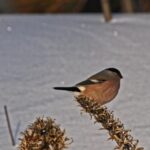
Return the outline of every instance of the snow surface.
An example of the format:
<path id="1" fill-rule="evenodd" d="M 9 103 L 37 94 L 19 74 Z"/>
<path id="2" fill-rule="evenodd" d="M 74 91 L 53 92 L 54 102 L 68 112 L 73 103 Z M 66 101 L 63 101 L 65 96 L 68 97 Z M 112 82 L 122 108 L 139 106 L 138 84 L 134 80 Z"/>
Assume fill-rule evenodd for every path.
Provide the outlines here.
<path id="1" fill-rule="evenodd" d="M 52 86 L 72 85 L 107 67 L 115 67 L 121 70 L 124 77 L 119 94 L 114 101 L 107 105 L 124 124 L 126 128 L 132 130 L 131 134 L 140 141 L 140 145 L 146 149 L 150 149 L 150 79 L 150 15 L 139 14 L 137 15 L 115 15 L 111 23 L 105 23 L 102 16 L 98 14 L 96 15 L 12 15 L 1 15 L 0 18 L 0 107 L 0 150 L 14 150 L 17 148 L 12 146 L 8 132 L 3 106 L 7 105 L 14 135 L 17 143 L 19 143 L 20 132 L 25 130 L 27 126 L 34 121 L 37 116 L 50 116 L 56 119 L 56 122 L 66 129 L 67 135 L 73 138 L 74 142 L 69 149 L 72 150 L 109 150 L 114 148 L 115 143 L 111 141 L 107 141 L 108 136 L 106 131 L 99 131 L 100 126 L 97 123 L 96 126 L 87 114 L 80 115 L 80 108 L 70 93 L 52 90 Z"/>

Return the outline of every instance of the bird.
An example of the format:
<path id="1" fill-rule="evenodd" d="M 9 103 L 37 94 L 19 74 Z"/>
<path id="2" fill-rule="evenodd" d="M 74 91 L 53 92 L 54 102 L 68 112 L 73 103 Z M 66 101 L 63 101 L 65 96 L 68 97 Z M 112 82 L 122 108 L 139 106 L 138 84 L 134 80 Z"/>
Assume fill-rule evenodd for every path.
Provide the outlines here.
<path id="1" fill-rule="evenodd" d="M 56 90 L 64 90 L 73 92 L 75 97 L 83 96 L 86 98 L 93 100 L 99 104 L 99 105 L 103 105 L 113 100 L 116 96 L 117 95 L 120 88 L 120 81 L 123 77 L 121 73 L 118 69 L 114 68 L 107 68 L 89 77 L 85 80 L 74 85 L 75 86 L 65 87 L 52 87 Z"/>

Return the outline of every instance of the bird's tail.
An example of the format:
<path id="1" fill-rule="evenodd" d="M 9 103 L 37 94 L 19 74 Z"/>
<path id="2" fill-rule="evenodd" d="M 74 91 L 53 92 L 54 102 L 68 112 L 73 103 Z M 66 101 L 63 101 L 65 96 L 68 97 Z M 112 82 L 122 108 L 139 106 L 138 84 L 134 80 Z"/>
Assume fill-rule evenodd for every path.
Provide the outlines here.
<path id="1" fill-rule="evenodd" d="M 75 92 L 80 92 L 79 88 L 74 86 L 72 87 L 53 87 L 54 89 L 59 90 L 63 90 Z"/>

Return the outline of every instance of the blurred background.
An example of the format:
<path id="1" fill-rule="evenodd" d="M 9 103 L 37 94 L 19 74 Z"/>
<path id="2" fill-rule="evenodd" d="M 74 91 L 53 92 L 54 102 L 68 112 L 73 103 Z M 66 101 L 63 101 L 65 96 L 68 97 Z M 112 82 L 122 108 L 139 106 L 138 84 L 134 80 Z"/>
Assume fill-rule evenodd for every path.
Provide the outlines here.
<path id="1" fill-rule="evenodd" d="M 102 11 L 101 4 L 101 0 L 0 0 L 0 13 L 74 13 L 81 12 L 79 13 L 92 12 L 100 12 Z M 130 8 L 130 12 L 149 12 L 150 10 L 150 0 L 110 0 L 110 6 L 112 11 L 115 12 L 124 12 L 126 11 L 125 6 L 126 4 L 124 3 L 128 2 Z"/>

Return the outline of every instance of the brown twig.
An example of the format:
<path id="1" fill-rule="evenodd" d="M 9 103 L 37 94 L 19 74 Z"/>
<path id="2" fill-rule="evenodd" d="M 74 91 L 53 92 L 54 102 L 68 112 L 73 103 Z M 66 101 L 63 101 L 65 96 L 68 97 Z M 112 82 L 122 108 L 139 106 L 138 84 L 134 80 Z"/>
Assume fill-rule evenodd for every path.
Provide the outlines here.
<path id="1" fill-rule="evenodd" d="M 6 119 L 8 127 L 9 133 L 12 143 L 13 147 L 15 144 L 15 142 L 12 131 L 9 117 L 7 109 L 7 106 L 5 104 L 4 108 Z"/>

